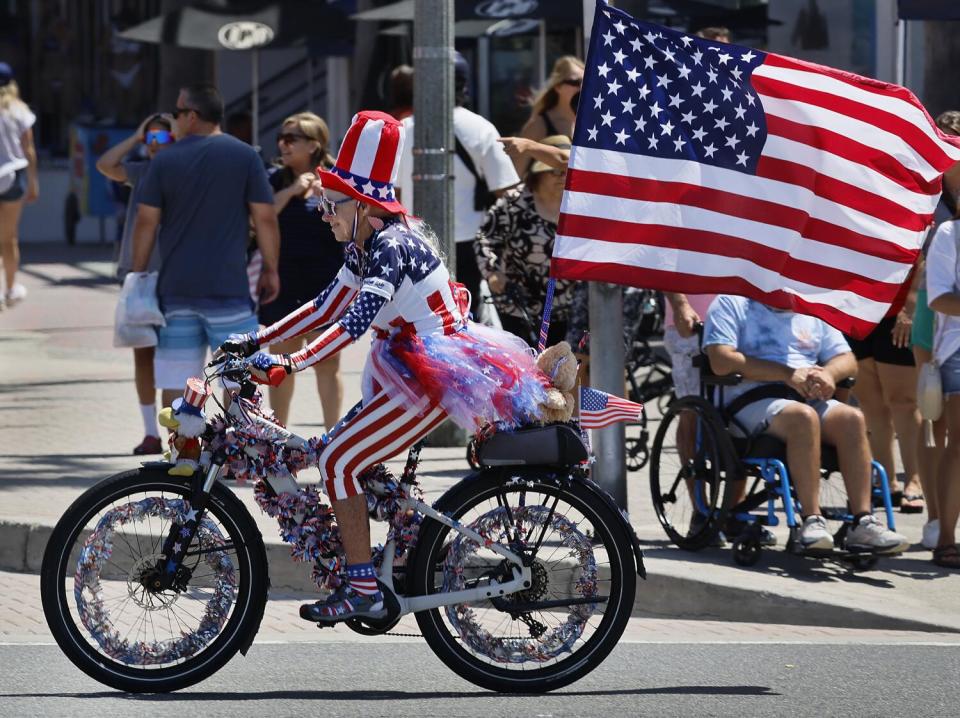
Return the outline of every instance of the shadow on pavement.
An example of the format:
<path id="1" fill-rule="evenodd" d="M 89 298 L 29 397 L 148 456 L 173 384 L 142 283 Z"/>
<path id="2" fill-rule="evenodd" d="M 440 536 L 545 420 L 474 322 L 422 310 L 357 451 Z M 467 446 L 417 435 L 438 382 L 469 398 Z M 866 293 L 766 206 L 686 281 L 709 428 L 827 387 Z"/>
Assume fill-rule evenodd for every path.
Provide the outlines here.
<path id="1" fill-rule="evenodd" d="M 251 693 L 233 692 L 184 692 L 164 694 L 129 694 L 111 691 L 76 693 L 0 693 L 0 697 L 89 699 L 116 698 L 148 702 L 229 701 L 310 700 L 374 701 L 381 700 L 467 699 L 472 700 L 487 697 L 494 698 L 503 695 L 487 691 L 463 692 L 413 692 L 373 690 L 339 691 L 321 690 L 280 690 Z M 513 697 L 535 696 L 542 700 L 578 696 L 657 695 L 777 696 L 782 695 L 764 686 L 666 686 L 649 688 L 562 692 L 543 694 L 509 694 Z"/>

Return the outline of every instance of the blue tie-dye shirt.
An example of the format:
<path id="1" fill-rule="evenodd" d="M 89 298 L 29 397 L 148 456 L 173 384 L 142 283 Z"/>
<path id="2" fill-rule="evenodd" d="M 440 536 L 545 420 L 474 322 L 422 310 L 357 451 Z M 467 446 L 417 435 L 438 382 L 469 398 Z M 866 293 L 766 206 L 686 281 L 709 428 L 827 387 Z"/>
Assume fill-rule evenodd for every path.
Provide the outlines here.
<path id="1" fill-rule="evenodd" d="M 837 355 L 852 351 L 840 332 L 817 318 L 788 311 L 774 310 L 759 302 L 738 296 L 719 295 L 711 304 L 706 316 L 703 345 L 727 345 L 752 358 L 767 360 L 794 368 L 824 364 Z M 725 389 L 724 396 L 726 402 L 765 382 L 745 381 L 740 385 Z"/>

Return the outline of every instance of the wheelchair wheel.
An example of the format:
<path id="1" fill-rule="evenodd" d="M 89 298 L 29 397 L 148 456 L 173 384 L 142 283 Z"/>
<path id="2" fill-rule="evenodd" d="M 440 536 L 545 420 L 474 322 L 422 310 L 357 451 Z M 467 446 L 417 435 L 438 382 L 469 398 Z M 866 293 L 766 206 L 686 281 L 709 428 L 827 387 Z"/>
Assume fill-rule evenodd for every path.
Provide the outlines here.
<path id="1" fill-rule="evenodd" d="M 669 537 L 678 547 L 688 550 L 698 550 L 713 541 L 726 518 L 732 495 L 728 479 L 728 462 L 733 453 L 716 409 L 700 397 L 684 397 L 673 404 L 661 420 L 651 453 L 650 476 L 651 497 L 658 519 Z"/>
<path id="2" fill-rule="evenodd" d="M 640 421 L 625 425 L 625 451 L 626 467 L 629 472 L 639 471 L 645 467 L 649 460 L 649 437 L 648 422 L 646 410 L 640 415 Z"/>

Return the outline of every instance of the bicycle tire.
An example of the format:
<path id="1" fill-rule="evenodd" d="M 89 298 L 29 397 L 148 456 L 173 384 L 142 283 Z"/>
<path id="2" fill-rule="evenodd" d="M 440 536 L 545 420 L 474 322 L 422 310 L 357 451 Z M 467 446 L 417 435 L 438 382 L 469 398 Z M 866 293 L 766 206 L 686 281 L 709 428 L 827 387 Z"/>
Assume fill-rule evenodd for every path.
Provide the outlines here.
<path id="1" fill-rule="evenodd" d="M 225 527 L 236 551 L 238 586 L 232 612 L 209 643 L 200 647 L 199 653 L 176 665 L 158 668 L 133 665 L 116 660 L 95 648 L 85 627 L 72 616 L 64 581 L 74 571 L 69 563 L 78 538 L 92 517 L 109 505 L 124 498 L 146 497 L 151 492 L 165 492 L 189 499 L 192 490 L 191 479 L 166 475 L 167 466 L 155 467 L 146 466 L 106 478 L 85 492 L 68 508 L 55 527 L 46 548 L 41 568 L 41 599 L 47 623 L 61 650 L 81 670 L 99 682 L 122 691 L 134 693 L 148 692 L 165 693 L 181 689 L 202 681 L 224 666 L 239 651 L 247 652 L 262 619 L 269 585 L 267 559 L 262 537 L 253 519 L 240 500 L 220 483 L 214 485 L 206 511 Z"/>
<path id="2" fill-rule="evenodd" d="M 625 533 L 621 520 L 593 488 L 581 481 L 551 480 L 546 472 L 539 479 L 534 468 L 523 473 L 522 485 L 510 483 L 497 472 L 490 472 L 462 482 L 443 495 L 435 507 L 457 521 L 469 510 L 502 492 L 525 490 L 560 497 L 593 523 L 596 531 L 592 541 L 606 550 L 610 560 L 609 596 L 605 604 L 614 608 L 604 614 L 595 633 L 567 657 L 550 666 L 512 670 L 480 660 L 465 648 L 461 638 L 453 634 L 443 621 L 444 608 L 417 612 L 417 622 L 427 643 L 444 664 L 463 678 L 483 688 L 506 693 L 541 693 L 561 688 L 581 678 L 599 665 L 616 645 L 632 612 L 636 587 L 635 559 L 630 549 L 631 540 Z M 443 540 L 453 532 L 446 525 L 428 518 L 421 527 L 416 554 L 412 566 L 414 594 L 423 595 L 437 592 L 435 573 L 449 546 Z"/>

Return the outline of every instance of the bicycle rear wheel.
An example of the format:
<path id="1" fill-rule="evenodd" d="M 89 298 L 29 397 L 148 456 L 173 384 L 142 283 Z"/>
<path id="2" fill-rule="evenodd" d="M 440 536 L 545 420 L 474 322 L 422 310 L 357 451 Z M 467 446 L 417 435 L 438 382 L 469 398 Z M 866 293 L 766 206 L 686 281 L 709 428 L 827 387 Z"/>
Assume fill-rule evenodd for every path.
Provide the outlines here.
<path id="1" fill-rule="evenodd" d="M 184 557 L 173 588 L 153 591 L 148 577 L 163 558 L 162 549 L 173 522 L 182 525 L 190 511 L 191 479 L 166 475 L 166 467 L 146 467 L 107 478 L 80 496 L 58 522 L 47 545 L 41 569 L 41 596 L 47 624 L 60 647 L 76 666 L 100 682 L 126 692 L 169 692 L 197 683 L 221 668 L 238 650 L 247 650 L 263 615 L 268 585 L 266 556 L 259 530 L 242 503 L 226 487 L 215 485 L 207 509 L 191 544 L 182 548 Z"/>
<path id="2" fill-rule="evenodd" d="M 462 590 L 494 578 L 503 583 L 510 578 L 508 563 L 487 548 L 492 541 L 522 553 L 533 569 L 530 589 L 497 599 L 455 605 L 416 613 L 418 624 L 430 647 L 447 666 L 475 685 L 502 692 L 545 692 L 571 684 L 596 667 L 610 652 L 622 634 L 632 610 L 636 586 L 635 564 L 630 541 L 613 509 L 583 482 L 542 476 L 533 471 L 510 483 L 493 472 L 459 484 L 442 497 L 436 508 L 489 539 L 488 544 L 480 545 L 445 525 L 428 519 L 422 525 L 412 571 L 414 594 L 422 595 Z"/>

